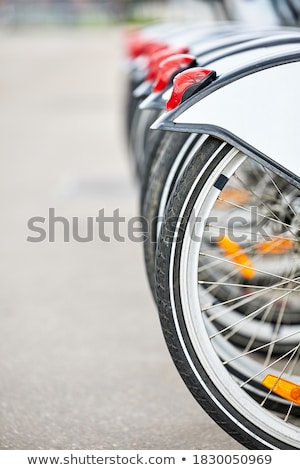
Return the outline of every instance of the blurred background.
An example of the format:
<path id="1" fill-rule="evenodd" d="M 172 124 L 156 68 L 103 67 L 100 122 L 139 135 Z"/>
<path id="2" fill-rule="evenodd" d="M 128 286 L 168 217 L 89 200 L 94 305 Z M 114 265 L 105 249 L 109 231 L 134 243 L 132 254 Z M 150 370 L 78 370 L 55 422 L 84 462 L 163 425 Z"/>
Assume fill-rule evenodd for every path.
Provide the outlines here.
<path id="1" fill-rule="evenodd" d="M 125 241 L 101 242 L 96 234 L 91 242 L 63 241 L 63 224 L 57 227 L 55 242 L 32 243 L 26 240 L 31 234 L 27 222 L 33 217 L 42 217 L 46 228 L 50 209 L 71 223 L 74 217 L 79 220 L 79 233 L 84 237 L 87 227 L 87 216 L 96 217 L 102 208 L 108 218 L 117 209 L 126 220 L 138 214 L 138 194 L 130 166 L 124 130 L 124 99 L 126 83 L 123 43 L 124 32 L 128 25 L 138 25 L 161 19 L 186 21 L 192 16 L 200 21 L 211 21 L 213 1 L 116 1 L 54 0 L 34 1 L 0 0 L 0 132 L 1 136 L 0 207 L 1 220 L 0 241 L 0 306 L 1 330 L 0 353 L 1 388 L 0 397 L 0 449 L 240 449 L 239 445 L 218 428 L 194 401 L 177 374 L 164 343 L 155 306 L 146 281 L 141 244 L 130 241 L 124 224 L 119 230 Z M 106 235 L 112 235 L 112 228 L 108 222 Z"/>
<path id="2" fill-rule="evenodd" d="M 203 9 L 210 10 L 213 4 L 219 3 L 214 0 L 199 1 L 195 0 L 161 0 L 157 1 L 153 0 L 116 0 L 112 1 L 102 0 L 43 0 L 39 1 L 29 0 L 0 0 L 0 20 L 2 25 L 35 25 L 39 24 L 84 25 L 95 25 L 122 22 L 138 22 L 168 19 L 181 19 L 189 17 L 193 17 L 197 14 L 203 15 Z"/>

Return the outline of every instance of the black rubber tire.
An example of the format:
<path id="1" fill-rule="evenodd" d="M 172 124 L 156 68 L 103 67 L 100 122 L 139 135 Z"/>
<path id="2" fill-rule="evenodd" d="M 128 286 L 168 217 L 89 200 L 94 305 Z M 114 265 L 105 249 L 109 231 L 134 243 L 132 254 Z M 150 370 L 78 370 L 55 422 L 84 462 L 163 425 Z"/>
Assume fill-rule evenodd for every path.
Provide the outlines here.
<path id="1" fill-rule="evenodd" d="M 161 196 L 164 188 L 165 183 L 173 164 L 175 158 L 183 145 L 189 136 L 187 133 L 182 133 L 166 132 L 162 138 L 158 149 L 152 163 L 150 171 L 148 185 L 145 189 L 145 193 L 142 204 L 141 214 L 147 227 L 147 236 L 144 242 L 144 257 L 149 285 L 155 300 L 155 258 L 157 239 L 156 240 L 157 226 L 157 220 Z"/>
<path id="2" fill-rule="evenodd" d="M 271 435 L 267 435 L 264 431 L 248 420 L 225 398 L 213 382 L 195 351 L 186 326 L 180 298 L 180 277 L 179 273 L 183 234 L 194 204 L 207 178 L 215 167 L 232 147 L 227 144 L 208 166 L 197 185 L 191 190 L 197 176 L 222 142 L 214 138 L 208 138 L 188 164 L 180 178 L 178 179 L 168 203 L 165 214 L 165 222 L 162 226 L 157 246 L 155 271 L 156 275 L 156 298 L 161 325 L 165 340 L 174 363 L 187 387 L 197 401 L 216 423 L 235 439 L 247 448 L 252 449 L 289 449 L 294 448 Z M 176 244 L 174 242 L 175 229 L 177 234 Z M 173 295 L 170 291 L 170 285 L 173 285 Z M 169 267 L 172 266 L 172 273 Z"/>
<path id="3" fill-rule="evenodd" d="M 132 95 L 134 91 L 140 83 L 135 81 L 129 76 L 127 78 L 126 89 L 124 99 L 124 104 L 125 126 L 125 133 L 128 145 L 129 145 L 130 141 L 131 130 L 133 118 L 136 109 L 139 104 L 139 100 Z"/>
<path id="4" fill-rule="evenodd" d="M 134 113 L 131 126 L 130 147 L 136 170 L 137 178 L 141 186 L 144 179 L 147 156 L 147 152 L 150 152 L 154 141 L 155 145 L 155 139 L 157 135 L 156 131 L 151 130 L 150 127 L 158 116 L 157 110 L 150 109 L 142 110 L 137 106 Z"/>
<path id="5" fill-rule="evenodd" d="M 166 131 L 154 130 L 149 129 L 145 149 L 145 157 L 143 173 L 140 183 L 140 196 L 139 200 L 140 214 L 142 215 L 143 211 L 143 207 L 145 198 L 148 188 L 150 182 L 152 169 L 156 162 L 158 157 L 160 147 L 166 133 Z"/>

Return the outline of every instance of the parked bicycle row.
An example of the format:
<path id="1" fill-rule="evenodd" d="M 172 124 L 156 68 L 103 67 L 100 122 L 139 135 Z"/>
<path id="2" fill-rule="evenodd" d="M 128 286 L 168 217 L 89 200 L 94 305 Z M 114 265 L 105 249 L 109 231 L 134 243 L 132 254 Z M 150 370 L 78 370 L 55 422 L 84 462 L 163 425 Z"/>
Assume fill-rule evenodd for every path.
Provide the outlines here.
<path id="1" fill-rule="evenodd" d="M 140 215 L 147 222 L 148 232 L 144 242 L 144 258 L 149 285 L 156 303 L 165 340 L 174 363 L 190 392 L 209 415 L 227 432 L 248 449 L 300 449 L 300 262 L 299 245 L 300 223 L 300 173 L 298 120 L 300 105 L 300 29 L 277 25 L 259 28 L 226 21 L 212 24 L 157 24 L 130 33 L 126 39 L 128 75 L 126 126 L 131 162 L 138 182 Z"/>

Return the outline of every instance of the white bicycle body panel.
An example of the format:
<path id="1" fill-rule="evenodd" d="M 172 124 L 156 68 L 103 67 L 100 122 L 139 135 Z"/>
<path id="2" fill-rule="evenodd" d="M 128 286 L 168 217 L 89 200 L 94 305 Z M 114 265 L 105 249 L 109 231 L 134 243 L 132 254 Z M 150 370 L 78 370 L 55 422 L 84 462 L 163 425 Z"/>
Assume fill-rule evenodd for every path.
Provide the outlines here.
<path id="1" fill-rule="evenodd" d="M 250 73 L 220 87 L 208 94 L 200 93 L 199 100 L 195 96 L 175 110 L 165 114 L 153 124 L 152 128 L 178 131 L 210 134 L 224 140 L 251 155 L 261 157 L 268 162 L 274 163 L 285 172 L 292 173 L 300 183 L 300 73 L 300 57 L 299 60 L 274 66 L 255 72 L 255 69 Z M 190 100 L 192 105 L 187 106 Z"/>
<path id="2" fill-rule="evenodd" d="M 175 119 L 174 123 L 204 124 L 224 129 L 253 147 L 300 177 L 300 127 L 300 62 L 295 62 L 274 67 L 257 72 L 235 81 L 215 91 L 192 106 Z"/>

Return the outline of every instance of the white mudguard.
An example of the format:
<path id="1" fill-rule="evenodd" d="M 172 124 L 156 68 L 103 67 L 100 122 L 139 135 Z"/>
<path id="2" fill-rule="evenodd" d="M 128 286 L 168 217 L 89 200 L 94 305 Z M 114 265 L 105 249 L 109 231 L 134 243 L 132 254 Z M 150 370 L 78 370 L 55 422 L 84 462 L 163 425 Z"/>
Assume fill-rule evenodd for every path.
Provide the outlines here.
<path id="1" fill-rule="evenodd" d="M 278 168 L 286 173 L 292 173 L 300 183 L 300 61 L 273 66 L 272 67 L 247 75 L 219 88 L 188 107 L 182 106 L 175 113 L 171 112 L 165 126 L 162 118 L 155 127 L 169 129 L 210 134 L 219 137 L 254 156 L 275 164 Z M 182 108 L 181 114 L 177 113 Z"/>

